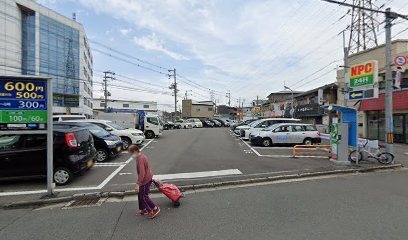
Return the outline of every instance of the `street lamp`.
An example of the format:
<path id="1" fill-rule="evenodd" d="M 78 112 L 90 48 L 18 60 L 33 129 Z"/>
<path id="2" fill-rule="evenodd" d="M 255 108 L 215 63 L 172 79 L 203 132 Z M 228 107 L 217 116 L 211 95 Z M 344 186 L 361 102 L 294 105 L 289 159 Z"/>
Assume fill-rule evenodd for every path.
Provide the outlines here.
<path id="1" fill-rule="evenodd" d="M 290 88 L 286 86 L 284 86 L 284 89 L 291 91 L 292 97 L 291 104 L 292 112 L 291 114 L 293 119 L 294 115 L 294 91 Z"/>

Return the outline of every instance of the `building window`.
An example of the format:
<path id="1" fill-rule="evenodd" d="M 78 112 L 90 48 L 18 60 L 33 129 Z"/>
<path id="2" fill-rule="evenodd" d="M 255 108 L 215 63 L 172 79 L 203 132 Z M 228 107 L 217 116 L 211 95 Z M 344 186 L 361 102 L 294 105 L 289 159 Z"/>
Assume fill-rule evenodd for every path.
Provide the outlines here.
<path id="1" fill-rule="evenodd" d="M 208 111 L 213 111 L 213 109 L 214 108 L 210 107 L 209 106 Z"/>
<path id="2" fill-rule="evenodd" d="M 36 63 L 35 54 L 35 13 L 22 10 L 21 12 L 22 16 L 22 56 L 21 54 L 22 60 L 22 75 L 35 75 L 35 61 Z"/>
<path id="3" fill-rule="evenodd" d="M 100 107 L 105 107 L 105 103 L 100 103 Z"/>
<path id="4" fill-rule="evenodd" d="M 199 108 L 198 107 L 196 111 L 198 112 L 202 109 Z"/>
<path id="5" fill-rule="evenodd" d="M 143 105 L 143 108 L 147 109 L 151 106 L 148 105 Z"/>
<path id="6" fill-rule="evenodd" d="M 123 108 L 129 108 L 129 104 L 125 103 L 123 104 Z"/>

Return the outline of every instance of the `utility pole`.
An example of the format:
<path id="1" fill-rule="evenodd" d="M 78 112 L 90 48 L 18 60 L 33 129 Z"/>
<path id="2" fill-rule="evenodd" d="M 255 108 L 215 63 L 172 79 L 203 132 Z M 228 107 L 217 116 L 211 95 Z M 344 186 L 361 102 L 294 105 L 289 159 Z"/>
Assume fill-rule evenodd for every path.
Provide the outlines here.
<path id="1" fill-rule="evenodd" d="M 114 77 L 115 73 L 111 71 L 105 71 L 104 74 L 104 80 L 103 78 L 104 86 L 104 102 L 105 100 L 104 108 L 104 112 L 106 113 L 108 109 L 108 96 L 111 96 L 111 94 L 108 90 L 107 88 L 108 84 L 108 79 L 114 80 L 115 79 Z"/>
<path id="2" fill-rule="evenodd" d="M 385 119 L 386 147 L 386 151 L 393 154 L 393 81 L 391 67 L 392 62 L 391 47 L 391 32 L 392 22 L 397 16 L 393 13 L 392 13 L 390 8 L 387 8 L 385 15 L 386 16 L 385 23 L 386 39 L 385 52 L 386 56 L 385 77 L 386 82 L 385 103 Z"/>
<path id="3" fill-rule="evenodd" d="M 345 31 L 342 31 L 343 35 L 343 39 L 344 57 L 344 69 L 343 73 L 344 85 L 343 93 L 344 99 L 344 106 L 346 106 L 347 108 L 348 102 L 348 94 L 349 87 L 348 85 L 350 80 L 349 79 L 349 68 L 348 59 L 349 49 L 345 42 Z"/>
<path id="4" fill-rule="evenodd" d="M 391 33 L 392 21 L 399 17 L 408 21 L 408 16 L 393 12 L 388 7 L 385 11 L 364 7 L 366 6 L 357 6 L 345 2 L 341 2 L 333 0 L 321 0 L 328 2 L 341 5 L 364 10 L 374 12 L 385 14 L 385 24 L 386 35 L 385 54 L 386 59 L 385 72 L 386 83 L 385 100 L 385 129 L 386 151 L 393 154 L 393 81 L 391 67 L 392 63 L 391 44 L 392 44 Z"/>
<path id="5" fill-rule="evenodd" d="M 230 90 L 227 94 L 226 92 L 226 96 L 228 99 L 228 106 L 230 106 L 231 100 L 231 95 Z"/>
<path id="6" fill-rule="evenodd" d="M 167 70 L 173 74 L 169 74 L 169 78 L 173 76 L 174 82 L 169 88 L 174 90 L 174 104 L 175 108 L 174 110 L 175 120 L 177 116 L 177 91 L 178 93 L 177 86 L 176 73 L 176 69 L 175 68 L 172 70 Z"/>

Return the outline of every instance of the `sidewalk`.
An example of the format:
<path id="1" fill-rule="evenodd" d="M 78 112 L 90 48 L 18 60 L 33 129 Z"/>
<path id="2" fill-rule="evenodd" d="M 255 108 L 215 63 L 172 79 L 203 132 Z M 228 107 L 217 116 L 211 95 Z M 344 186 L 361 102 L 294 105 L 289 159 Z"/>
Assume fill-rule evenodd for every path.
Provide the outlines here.
<path id="1" fill-rule="evenodd" d="M 181 190 L 193 190 L 207 188 L 212 188 L 220 186 L 236 185 L 260 182 L 275 181 L 285 179 L 296 179 L 314 176 L 320 176 L 338 174 L 351 174 L 359 172 L 368 172 L 387 169 L 399 169 L 403 166 L 401 164 L 385 165 L 380 165 L 368 162 L 362 162 L 359 166 L 353 165 L 339 165 L 331 164 L 328 166 L 320 167 L 316 167 L 312 169 L 305 169 L 294 171 L 283 171 L 269 172 L 223 177 L 192 179 L 170 180 L 166 182 L 177 184 Z M 136 195 L 132 185 L 127 187 L 113 191 L 88 192 L 84 191 L 72 192 L 59 192 L 56 196 L 49 198 L 43 194 L 35 194 L 11 196 L 2 196 L 0 199 L 0 208 L 16 208 L 36 206 L 46 205 L 54 203 L 64 202 L 68 202 L 72 200 L 86 197 L 97 198 L 101 197 L 116 196 L 122 197 L 128 195 Z M 152 192 L 158 192 L 153 186 Z"/>

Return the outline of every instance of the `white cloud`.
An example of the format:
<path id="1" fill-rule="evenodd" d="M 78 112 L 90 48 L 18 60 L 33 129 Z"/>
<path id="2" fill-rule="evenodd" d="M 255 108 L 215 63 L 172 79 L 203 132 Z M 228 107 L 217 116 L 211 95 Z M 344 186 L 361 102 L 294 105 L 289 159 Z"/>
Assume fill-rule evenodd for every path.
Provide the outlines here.
<path id="1" fill-rule="evenodd" d="M 160 51 L 161 52 L 176 60 L 188 60 L 190 59 L 172 51 L 168 50 L 163 46 L 163 42 L 158 39 L 156 35 L 156 34 L 153 33 L 150 35 L 139 37 L 134 37 L 133 40 L 134 43 L 142 47 L 146 50 Z"/>
<path id="2" fill-rule="evenodd" d="M 223 1 L 209 0 L 205 1 L 193 0 L 152 0 L 148 1 L 124 0 L 78 0 L 84 5 L 97 12 L 106 14 L 135 25 L 134 33 L 140 35 L 133 38 L 133 42 L 147 50 L 161 52 L 176 60 L 193 60 L 201 62 L 197 72 L 190 78 L 200 80 L 201 84 L 223 91 L 231 90 L 235 96 L 242 95 L 249 99 L 258 95 L 262 98 L 272 91 L 282 90 L 284 80 L 290 85 L 331 62 L 342 57 L 342 46 L 341 37 L 336 35 L 350 23 L 348 17 L 338 21 L 348 9 L 320 1 L 290 1 L 286 0 L 264 1 Z M 335 70 L 333 72 L 296 90 L 306 90 L 335 80 Z M 395 9 L 404 6 L 405 0 L 396 0 L 391 3 Z M 149 35 L 142 35 L 146 32 L 153 32 Z M 334 63 L 327 70 L 336 67 Z M 177 49 L 183 50 L 181 55 Z M 380 41 L 384 38 L 379 36 Z"/>
<path id="3" fill-rule="evenodd" d="M 119 29 L 119 31 L 122 35 L 126 37 L 127 35 L 128 37 L 128 34 L 132 32 L 132 29 L 130 28 L 122 28 L 124 29 Z"/>

